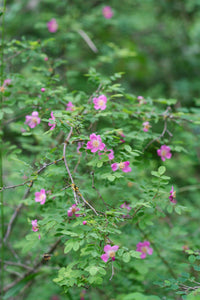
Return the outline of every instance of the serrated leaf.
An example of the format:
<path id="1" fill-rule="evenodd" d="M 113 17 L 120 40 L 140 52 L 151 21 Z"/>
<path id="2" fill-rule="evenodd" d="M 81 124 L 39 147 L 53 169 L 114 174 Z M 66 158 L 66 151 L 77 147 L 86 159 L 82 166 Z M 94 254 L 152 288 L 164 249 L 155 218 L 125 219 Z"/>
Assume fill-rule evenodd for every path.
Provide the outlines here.
<path id="1" fill-rule="evenodd" d="M 158 169 L 158 173 L 161 175 L 165 173 L 166 169 L 166 167 L 164 166 L 160 166 Z"/>

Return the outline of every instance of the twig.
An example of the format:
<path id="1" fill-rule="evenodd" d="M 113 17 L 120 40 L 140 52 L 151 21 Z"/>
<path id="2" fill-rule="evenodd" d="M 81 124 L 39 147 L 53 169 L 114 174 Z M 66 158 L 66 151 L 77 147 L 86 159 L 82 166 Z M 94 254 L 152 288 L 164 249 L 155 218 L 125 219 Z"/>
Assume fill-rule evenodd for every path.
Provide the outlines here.
<path id="1" fill-rule="evenodd" d="M 19 263 L 11 261 L 4 261 L 4 264 L 12 266 L 16 266 L 27 269 L 28 270 L 32 270 L 32 267 L 30 267 L 26 265 Z M 0 261 L 2 261 L 1 258 Z"/>
<path id="2" fill-rule="evenodd" d="M 99 52 L 98 51 L 97 47 L 95 45 L 90 38 L 83 30 L 80 29 L 76 31 L 79 33 L 79 34 L 85 41 L 91 50 L 95 53 Z"/>
<path id="3" fill-rule="evenodd" d="M 86 200 L 85 199 L 82 195 L 81 193 L 77 194 L 79 195 L 85 204 L 91 208 L 96 215 L 98 215 L 97 211 L 96 211 L 90 203 Z"/>
<path id="4" fill-rule="evenodd" d="M 109 280 L 111 281 L 115 273 L 114 274 L 114 269 L 113 260 L 112 263 L 112 272 L 111 276 Z"/>
<path id="5" fill-rule="evenodd" d="M 74 128 L 70 127 L 70 131 L 65 141 L 64 142 L 63 153 L 63 157 L 66 169 L 71 181 L 72 185 L 74 185 L 74 181 L 68 166 L 66 159 L 66 147 L 72 134 L 73 129 Z M 74 199 L 76 204 L 78 204 L 76 193 L 74 189 L 73 188 Z"/>
<path id="6" fill-rule="evenodd" d="M 36 273 L 37 270 L 41 265 L 43 261 L 43 258 L 35 264 L 32 269 L 28 271 L 20 278 L 18 278 L 13 282 L 9 284 L 4 288 L 3 292 L 6 292 L 14 286 L 19 282 L 31 274 Z M 52 254 L 57 247 L 61 240 L 61 238 L 59 238 L 51 247 L 48 252 L 50 254 Z"/>

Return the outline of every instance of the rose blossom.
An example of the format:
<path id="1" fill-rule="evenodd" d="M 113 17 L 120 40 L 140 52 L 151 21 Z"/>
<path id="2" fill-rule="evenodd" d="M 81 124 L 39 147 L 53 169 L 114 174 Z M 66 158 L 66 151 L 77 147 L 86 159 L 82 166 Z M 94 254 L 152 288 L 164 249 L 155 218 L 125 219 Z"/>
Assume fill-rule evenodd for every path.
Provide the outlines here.
<path id="1" fill-rule="evenodd" d="M 35 195 L 35 200 L 36 202 L 40 202 L 41 206 L 42 205 L 44 204 L 46 200 L 46 196 L 45 189 L 41 189 L 40 192 L 36 192 Z"/>
<path id="2" fill-rule="evenodd" d="M 176 191 L 174 191 L 173 185 L 170 191 L 170 195 L 169 198 L 172 203 L 177 203 L 176 198 Z"/>
<path id="3" fill-rule="evenodd" d="M 121 171 L 128 173 L 126 172 L 131 172 L 132 170 L 129 166 L 130 162 L 128 161 L 124 161 L 126 162 L 115 163 L 111 165 L 112 170 L 115 171 L 119 169 L 123 170 Z"/>
<path id="4" fill-rule="evenodd" d="M 45 88 L 41 88 L 41 92 L 45 92 Z"/>
<path id="5" fill-rule="evenodd" d="M 171 150 L 169 146 L 163 145 L 162 145 L 160 149 L 157 150 L 157 154 L 160 156 L 161 156 L 162 161 L 165 161 L 166 157 L 168 159 L 170 159 L 172 155 L 170 151 Z"/>
<path id="6" fill-rule="evenodd" d="M 38 116 L 38 112 L 36 111 L 34 111 L 31 116 L 29 115 L 26 116 L 26 119 L 25 124 L 27 124 L 30 128 L 34 128 L 35 127 L 39 124 L 40 124 L 40 118 Z"/>
<path id="7" fill-rule="evenodd" d="M 74 107 L 76 107 L 71 103 L 73 102 L 68 102 L 66 110 L 69 111 L 74 111 Z"/>
<path id="8" fill-rule="evenodd" d="M 101 258 L 104 262 L 107 262 L 110 257 L 114 262 L 115 258 L 115 254 L 119 247 L 119 246 L 116 245 L 112 247 L 112 246 L 108 244 L 109 245 L 104 246 L 104 250 L 105 254 L 102 255 Z"/>
<path id="9" fill-rule="evenodd" d="M 113 14 L 113 11 L 111 7 L 110 6 L 106 6 L 102 9 L 102 13 L 105 18 L 108 19 L 112 18 Z"/>
<path id="10" fill-rule="evenodd" d="M 36 232 L 39 230 L 37 222 L 37 219 L 33 220 L 32 221 L 32 229 L 35 233 Z"/>
<path id="11" fill-rule="evenodd" d="M 97 135 L 94 133 L 90 135 L 90 141 L 87 142 L 87 148 L 85 149 L 90 149 L 92 153 L 97 152 L 98 150 L 102 150 L 101 151 L 105 148 L 105 144 L 103 143 L 102 142 L 100 135 Z"/>
<path id="12" fill-rule="evenodd" d="M 137 248 L 136 251 L 141 252 L 141 257 L 140 255 L 141 259 L 147 258 L 146 257 L 147 254 L 152 255 L 153 253 L 153 249 L 148 246 L 150 246 L 150 242 L 148 241 L 143 241 L 145 242 L 140 242 L 137 244 Z"/>
<path id="13" fill-rule="evenodd" d="M 87 221 L 84 220 L 82 223 L 84 224 L 82 225 L 87 225 Z"/>
<path id="14" fill-rule="evenodd" d="M 56 124 L 54 123 L 53 125 L 50 121 L 48 124 L 48 126 L 51 126 L 50 130 L 53 130 L 55 128 Z M 50 120 L 55 121 L 55 118 L 53 114 L 53 110 L 51 113 L 51 118 L 49 118 L 49 122 Z"/>
<path id="15" fill-rule="evenodd" d="M 58 27 L 58 25 L 55 18 L 53 18 L 47 23 L 48 31 L 52 33 L 53 33 L 57 31 Z"/>
<path id="16" fill-rule="evenodd" d="M 144 126 L 143 129 L 144 132 L 148 132 L 149 128 L 151 128 L 151 126 L 148 121 L 146 123 L 145 121 L 142 125 Z"/>
<path id="17" fill-rule="evenodd" d="M 77 204 L 74 204 L 69 208 L 68 213 L 68 217 L 72 217 L 74 214 L 77 218 L 78 216 L 79 218 L 80 214 L 75 213 L 80 210 L 76 205 Z"/>
<path id="18" fill-rule="evenodd" d="M 99 109 L 101 110 L 105 110 L 106 108 L 107 97 L 105 95 L 101 95 L 97 98 L 93 98 L 94 107 L 97 111 Z"/>
<path id="19" fill-rule="evenodd" d="M 3 85 L 4 87 L 7 86 L 11 85 L 11 81 L 13 80 L 9 79 L 5 79 Z"/>

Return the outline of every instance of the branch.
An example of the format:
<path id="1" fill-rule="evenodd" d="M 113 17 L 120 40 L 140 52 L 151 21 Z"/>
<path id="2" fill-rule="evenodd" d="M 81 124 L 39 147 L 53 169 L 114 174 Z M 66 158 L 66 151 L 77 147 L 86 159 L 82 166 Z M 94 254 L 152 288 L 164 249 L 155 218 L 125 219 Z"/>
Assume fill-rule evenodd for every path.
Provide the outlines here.
<path id="1" fill-rule="evenodd" d="M 32 267 L 30 267 L 26 265 L 19 263 L 11 261 L 4 261 L 4 264 L 12 266 L 16 266 L 27 269 L 28 270 L 32 270 Z M 0 263 L 2 261 L 0 258 Z"/>
<path id="2" fill-rule="evenodd" d="M 95 53 L 99 52 L 98 51 L 97 47 L 95 45 L 90 38 L 84 31 L 80 29 L 81 30 L 77 30 L 77 31 L 79 34 L 85 41 L 91 50 Z"/>
<path id="3" fill-rule="evenodd" d="M 94 173 L 93 170 L 90 174 L 92 175 L 92 187 L 97 193 L 99 197 L 107 208 L 108 206 L 111 207 L 112 207 L 112 206 L 106 203 L 103 198 L 99 191 L 95 186 L 94 181 Z"/>
<path id="4" fill-rule="evenodd" d="M 4 288 L 3 292 L 6 292 L 18 283 L 31 274 L 36 273 L 36 272 L 40 267 L 43 262 L 43 258 L 35 264 L 32 269 L 28 271 L 20 278 L 18 278 L 13 282 L 9 284 Z M 54 251 L 57 247 L 61 240 L 61 238 L 59 238 L 51 247 L 48 252 L 50 254 L 54 252 Z"/>

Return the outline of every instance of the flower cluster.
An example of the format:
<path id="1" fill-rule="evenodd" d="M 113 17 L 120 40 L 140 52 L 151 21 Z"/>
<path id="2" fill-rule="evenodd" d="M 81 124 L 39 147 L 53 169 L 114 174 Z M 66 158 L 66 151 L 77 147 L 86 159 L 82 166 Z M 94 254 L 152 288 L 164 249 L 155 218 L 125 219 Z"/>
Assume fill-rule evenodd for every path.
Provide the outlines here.
<path id="1" fill-rule="evenodd" d="M 73 204 L 69 209 L 68 212 L 68 217 L 72 217 L 73 215 L 77 217 L 81 216 L 79 215 L 81 214 L 76 214 L 78 213 L 76 212 L 81 210 L 75 205 L 77 204 Z"/>
<path id="2" fill-rule="evenodd" d="M 47 24 L 48 31 L 52 33 L 55 33 L 57 31 L 58 27 L 58 25 L 55 18 L 52 18 Z"/>
<path id="3" fill-rule="evenodd" d="M 104 110 L 106 109 L 107 97 L 105 95 L 101 95 L 97 98 L 93 98 L 94 108 L 97 110 Z"/>
<path id="4" fill-rule="evenodd" d="M 124 173 L 130 172 L 132 171 L 131 167 L 129 167 L 130 162 L 128 161 L 124 161 L 126 162 L 115 163 L 111 165 L 112 170 L 115 171 L 119 169 L 120 169 L 124 172 L 126 172 Z"/>
<path id="5" fill-rule="evenodd" d="M 30 128 L 34 128 L 35 127 L 39 124 L 40 124 L 40 119 L 38 115 L 38 113 L 39 112 L 35 111 L 31 114 L 33 115 L 27 115 L 26 118 L 25 124 L 27 124 Z"/>
<path id="6" fill-rule="evenodd" d="M 92 153 L 99 151 L 98 150 L 102 151 L 105 147 L 105 144 L 103 143 L 102 142 L 100 135 L 97 135 L 94 133 L 90 135 L 90 141 L 87 142 L 87 148 L 85 148 L 91 150 Z"/>
<path id="7" fill-rule="evenodd" d="M 160 156 L 163 162 L 164 161 L 167 159 L 170 159 L 172 155 L 170 151 L 171 150 L 169 146 L 163 145 L 162 145 L 160 149 L 157 150 L 158 157 L 159 156 Z"/>
<path id="8" fill-rule="evenodd" d="M 115 258 L 115 254 L 119 247 L 120 246 L 114 245 L 116 246 L 110 246 L 109 244 L 105 246 L 104 249 L 105 254 L 102 255 L 101 258 L 104 262 L 107 262 L 110 257 L 114 262 Z"/>
<path id="9" fill-rule="evenodd" d="M 170 191 L 170 195 L 169 198 L 171 202 L 175 204 L 176 202 L 177 204 L 176 197 L 176 191 L 174 191 L 173 185 Z"/>
<path id="10" fill-rule="evenodd" d="M 145 259 L 147 254 L 151 255 L 153 254 L 153 250 L 154 249 L 150 248 L 150 242 L 148 241 L 143 241 L 145 242 L 140 242 L 137 244 L 137 248 L 136 251 L 141 252 L 141 259 Z"/>
<path id="11" fill-rule="evenodd" d="M 46 199 L 46 194 L 45 189 L 41 189 L 40 192 L 36 192 L 35 195 L 35 200 L 36 202 L 40 202 L 41 206 L 42 205 L 45 203 Z"/>

